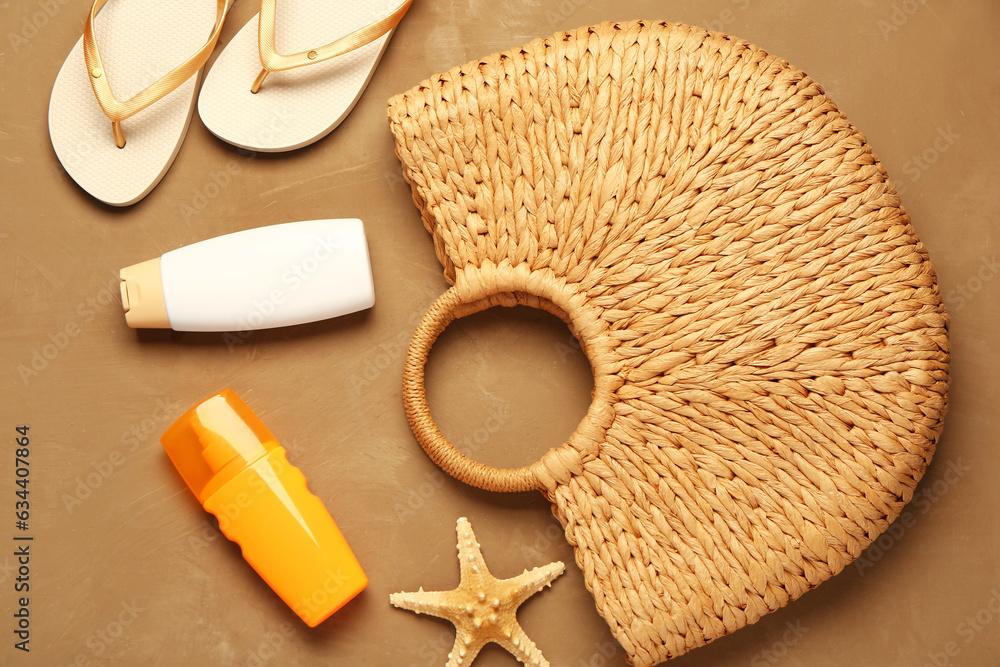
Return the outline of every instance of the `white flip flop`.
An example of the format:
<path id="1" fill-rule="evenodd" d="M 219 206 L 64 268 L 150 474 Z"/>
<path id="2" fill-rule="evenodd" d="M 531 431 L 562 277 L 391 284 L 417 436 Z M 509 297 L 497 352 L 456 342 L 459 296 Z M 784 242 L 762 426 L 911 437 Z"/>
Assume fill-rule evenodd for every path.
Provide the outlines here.
<path id="1" fill-rule="evenodd" d="M 92 196 L 111 205 L 126 206 L 139 201 L 155 187 L 174 160 L 193 113 L 198 72 L 213 50 L 232 0 L 112 0 L 95 0 L 85 25 L 84 35 L 75 45 L 57 75 L 50 98 L 48 116 L 50 136 L 56 155 L 70 176 Z"/>
<path id="2" fill-rule="evenodd" d="M 261 12 L 247 23 L 227 45 L 209 71 L 199 96 L 198 111 L 205 126 L 222 140 L 249 150 L 270 152 L 287 151 L 306 146 L 326 136 L 349 114 L 365 89 L 399 21 L 413 0 L 284 0 L 276 12 L 276 0 L 261 0 Z"/>

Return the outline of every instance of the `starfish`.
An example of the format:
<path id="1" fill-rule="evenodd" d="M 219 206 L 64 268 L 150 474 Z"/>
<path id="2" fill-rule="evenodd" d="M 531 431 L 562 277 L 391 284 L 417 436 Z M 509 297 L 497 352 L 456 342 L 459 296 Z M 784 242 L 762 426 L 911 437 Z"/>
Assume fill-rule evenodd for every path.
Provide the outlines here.
<path id="1" fill-rule="evenodd" d="M 425 592 L 421 587 L 418 592 L 391 594 L 390 603 L 397 607 L 446 619 L 456 626 L 456 640 L 445 667 L 468 667 L 487 643 L 494 642 L 503 647 L 527 667 L 550 667 L 532 640 L 527 636 L 516 620 L 516 611 L 521 604 L 535 593 L 547 586 L 565 570 L 563 562 L 554 562 L 509 579 L 498 580 L 488 570 L 468 518 L 462 517 L 457 521 L 458 546 L 461 574 L 460 585 L 452 591 Z"/>

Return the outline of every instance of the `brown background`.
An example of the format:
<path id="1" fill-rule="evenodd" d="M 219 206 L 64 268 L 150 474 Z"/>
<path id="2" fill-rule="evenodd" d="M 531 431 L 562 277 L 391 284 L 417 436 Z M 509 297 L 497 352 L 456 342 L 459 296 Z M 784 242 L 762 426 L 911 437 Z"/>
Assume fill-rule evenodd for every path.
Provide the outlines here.
<path id="1" fill-rule="evenodd" d="M 454 636 L 450 624 L 389 607 L 390 591 L 451 588 L 458 581 L 454 527 L 457 517 L 470 516 L 493 572 L 502 577 L 560 558 L 568 573 L 524 606 L 518 618 L 554 666 L 625 664 L 588 593 L 546 502 L 539 494 L 504 496 L 477 491 L 447 478 L 421 453 L 406 424 L 399 393 L 404 350 L 417 318 L 446 285 L 395 158 L 385 116 L 385 100 L 437 71 L 561 30 L 610 19 L 668 19 L 731 32 L 789 60 L 819 81 L 867 137 L 900 189 L 916 230 L 930 251 L 952 319 L 953 391 L 945 432 L 916 502 L 864 558 L 824 585 L 755 625 L 671 662 L 675 665 L 1000 665 L 1000 595 L 1000 521 L 997 514 L 998 290 L 997 206 L 1000 139 L 1000 5 L 994 0 L 918 0 L 829 2 L 573 0 L 559 2 L 415 0 L 359 105 L 337 131 L 316 145 L 290 154 L 247 156 L 212 137 L 195 117 L 176 162 L 158 187 L 138 205 L 121 211 L 95 203 L 64 174 L 50 146 L 45 116 L 51 85 L 65 56 L 81 33 L 86 0 L 48 0 L 49 18 L 38 0 L 2 3 L 0 298 L 0 436 L 0 663 L 43 665 L 443 665 Z M 308 630 L 275 596 L 220 534 L 173 471 L 157 437 L 183 410 L 226 385 L 237 391 L 276 433 L 337 520 L 372 579 L 367 591 L 318 629 Z M 136 331 L 126 328 L 117 294 L 117 269 L 218 234 L 282 222 L 329 217 L 361 217 L 367 226 L 378 300 L 372 311 L 331 321 L 256 334 L 230 347 L 221 336 Z M 520 309 L 485 313 L 453 325 L 436 346 L 428 376 L 432 408 L 446 434 L 483 461 L 501 465 L 526 463 L 564 440 L 587 409 L 591 370 L 563 325 L 546 314 Z M 13 650 L 14 428 L 30 424 L 32 473 L 31 654 Z M 256 11 L 254 0 L 240 0 L 227 21 L 223 43 Z M 494 645 L 475 661 L 481 667 L 516 664 Z M 24 374 L 36 353 L 54 355 L 37 374 Z"/>

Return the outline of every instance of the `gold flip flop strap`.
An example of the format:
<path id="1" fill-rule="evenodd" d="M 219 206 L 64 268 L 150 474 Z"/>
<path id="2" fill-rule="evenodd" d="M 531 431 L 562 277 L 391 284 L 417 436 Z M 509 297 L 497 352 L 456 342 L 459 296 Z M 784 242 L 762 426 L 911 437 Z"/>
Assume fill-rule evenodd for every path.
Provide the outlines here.
<path id="1" fill-rule="evenodd" d="M 257 92 L 263 79 L 271 72 L 286 70 L 324 61 L 351 51 L 374 41 L 396 27 L 411 6 L 413 0 L 406 0 L 389 15 L 342 37 L 322 47 L 289 55 L 278 54 L 275 49 L 276 0 L 261 0 L 258 34 L 259 57 L 263 68 L 252 87 L 252 92 Z"/>
<path id="2" fill-rule="evenodd" d="M 120 122 L 148 107 L 174 90 L 202 68 L 213 50 L 218 40 L 226 14 L 233 0 L 217 0 L 217 15 L 213 30 L 206 44 L 188 59 L 126 101 L 121 103 L 111 91 L 96 40 L 94 26 L 95 16 L 108 0 L 95 0 L 85 24 L 83 44 L 88 76 L 98 102 L 106 116 L 111 120 L 116 141 L 120 147 L 124 147 L 124 139 L 121 133 Z"/>

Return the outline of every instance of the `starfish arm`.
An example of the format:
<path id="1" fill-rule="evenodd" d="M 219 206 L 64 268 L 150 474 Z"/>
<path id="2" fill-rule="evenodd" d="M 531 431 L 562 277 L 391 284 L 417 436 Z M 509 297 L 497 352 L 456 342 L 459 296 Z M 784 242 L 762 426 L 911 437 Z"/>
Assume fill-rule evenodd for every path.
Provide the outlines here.
<path id="1" fill-rule="evenodd" d="M 483 638 L 478 638 L 472 633 L 465 629 L 456 626 L 456 639 L 452 650 L 448 655 L 448 661 L 444 667 L 467 667 L 472 664 L 480 651 L 487 642 Z"/>
<path id="2" fill-rule="evenodd" d="M 449 620 L 454 620 L 458 614 L 453 599 L 455 591 L 440 592 L 425 591 L 421 590 L 417 592 L 406 592 L 394 593 L 390 595 L 390 603 L 398 608 L 409 610 L 421 614 L 426 614 Z"/>
<path id="3" fill-rule="evenodd" d="M 512 628 L 510 637 L 502 637 L 493 639 L 509 652 L 526 667 L 550 667 L 548 662 L 532 640 L 528 637 L 519 624 L 514 623 Z"/>
<path id="4" fill-rule="evenodd" d="M 481 552 L 481 546 L 478 541 L 467 518 L 461 517 L 457 523 L 456 529 L 458 536 L 458 552 L 460 564 L 461 579 L 462 583 L 480 580 L 484 575 L 489 577 L 489 572 Z"/>
<path id="5" fill-rule="evenodd" d="M 565 570 L 565 566 L 560 560 L 546 565 L 534 568 L 530 571 L 526 571 L 516 577 L 504 581 L 511 586 L 515 608 L 537 592 L 550 585 L 552 581 L 562 574 Z"/>

